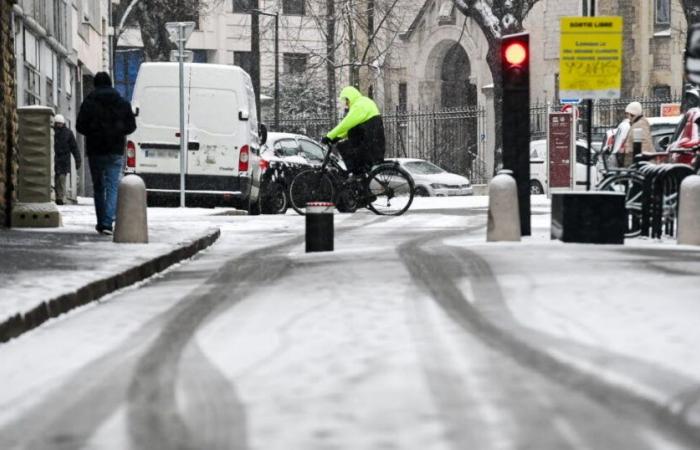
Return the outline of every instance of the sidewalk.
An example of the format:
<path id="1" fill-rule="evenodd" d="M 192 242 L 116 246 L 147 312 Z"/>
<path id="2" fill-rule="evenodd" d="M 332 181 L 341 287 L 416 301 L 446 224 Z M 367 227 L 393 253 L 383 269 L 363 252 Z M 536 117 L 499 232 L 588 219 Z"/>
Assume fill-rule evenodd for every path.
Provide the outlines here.
<path id="1" fill-rule="evenodd" d="M 189 208 L 185 210 L 160 208 L 149 208 L 149 244 L 114 244 L 111 236 L 98 235 L 94 229 L 95 217 L 91 199 L 81 199 L 78 205 L 59 206 L 64 227 L 49 229 L 20 229 L 0 230 L 0 343 L 5 341 L 37 326 L 48 319 L 121 288 L 128 286 L 151 276 L 211 245 L 219 236 L 216 219 L 223 219 L 222 215 L 240 213 L 231 209 L 205 209 Z"/>

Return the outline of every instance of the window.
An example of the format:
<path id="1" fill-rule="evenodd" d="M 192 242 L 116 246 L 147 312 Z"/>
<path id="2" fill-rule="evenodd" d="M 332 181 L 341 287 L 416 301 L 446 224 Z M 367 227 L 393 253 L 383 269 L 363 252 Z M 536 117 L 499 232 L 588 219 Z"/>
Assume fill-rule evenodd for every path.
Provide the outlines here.
<path id="1" fill-rule="evenodd" d="M 253 66 L 254 64 L 252 52 L 246 51 L 233 51 L 233 64 L 240 67 L 249 74 L 252 72 Z"/>
<path id="2" fill-rule="evenodd" d="M 40 75 L 38 71 L 33 68 L 30 64 L 25 62 L 24 69 L 24 87 L 25 85 L 24 94 L 24 105 L 35 105 L 41 103 L 40 96 Z"/>
<path id="3" fill-rule="evenodd" d="M 671 12 L 670 5 L 670 0 L 655 0 L 655 24 L 656 28 L 666 29 L 670 27 L 670 16 Z"/>
<path id="4" fill-rule="evenodd" d="M 276 142 L 273 147 L 275 154 L 280 157 L 287 157 L 294 156 L 298 155 L 300 151 L 299 147 L 297 143 L 294 139 L 283 139 Z"/>
<path id="5" fill-rule="evenodd" d="M 255 5 L 254 4 L 254 0 L 232 0 L 233 5 L 232 6 L 232 11 L 235 13 L 243 13 L 248 14 L 251 9 L 254 9 Z"/>
<path id="6" fill-rule="evenodd" d="M 298 53 L 284 53 L 283 57 L 284 63 L 284 70 L 283 68 L 285 74 L 300 74 L 304 73 L 306 69 L 307 59 L 307 55 Z"/>
<path id="7" fill-rule="evenodd" d="M 299 143 L 305 158 L 311 161 L 315 161 L 322 162 L 325 155 L 323 149 L 319 145 L 303 139 L 299 139 Z"/>
<path id="8" fill-rule="evenodd" d="M 304 15 L 304 0 L 283 0 L 283 14 L 290 15 Z"/>
<path id="9" fill-rule="evenodd" d="M 661 98 L 666 99 L 671 97 L 671 90 L 670 86 L 666 85 L 657 85 L 659 86 L 654 86 L 652 93 L 654 98 Z"/>
<path id="10" fill-rule="evenodd" d="M 56 108 L 54 93 L 54 84 L 52 80 L 48 78 L 46 78 L 46 106 L 52 107 Z"/>
<path id="11" fill-rule="evenodd" d="M 400 111 L 406 111 L 407 109 L 407 83 L 405 82 L 401 82 L 398 86 L 398 107 Z"/>

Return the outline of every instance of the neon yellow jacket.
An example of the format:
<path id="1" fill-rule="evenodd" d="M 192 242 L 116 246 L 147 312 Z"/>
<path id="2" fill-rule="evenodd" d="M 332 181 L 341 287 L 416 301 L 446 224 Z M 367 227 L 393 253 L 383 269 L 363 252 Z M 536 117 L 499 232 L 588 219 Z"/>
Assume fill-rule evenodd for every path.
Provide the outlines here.
<path id="1" fill-rule="evenodd" d="M 349 111 L 339 124 L 326 135 L 329 139 L 346 138 L 349 131 L 353 128 L 359 125 L 380 114 L 379 110 L 374 101 L 371 99 L 362 95 L 357 89 L 351 86 L 348 86 L 342 89 L 340 96 L 341 101 L 346 98 L 349 100 Z"/>

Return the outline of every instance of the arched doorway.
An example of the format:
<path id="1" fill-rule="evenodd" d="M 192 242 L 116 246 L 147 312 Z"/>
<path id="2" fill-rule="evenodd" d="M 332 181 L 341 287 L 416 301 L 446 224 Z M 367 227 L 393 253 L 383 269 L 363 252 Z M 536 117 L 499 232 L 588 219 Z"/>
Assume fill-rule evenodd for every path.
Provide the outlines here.
<path id="1" fill-rule="evenodd" d="M 476 105 L 476 86 L 470 83 L 469 77 L 471 72 L 470 62 L 467 54 L 461 45 L 454 43 L 447 50 L 443 58 L 440 70 L 440 106 L 448 108 Z"/>

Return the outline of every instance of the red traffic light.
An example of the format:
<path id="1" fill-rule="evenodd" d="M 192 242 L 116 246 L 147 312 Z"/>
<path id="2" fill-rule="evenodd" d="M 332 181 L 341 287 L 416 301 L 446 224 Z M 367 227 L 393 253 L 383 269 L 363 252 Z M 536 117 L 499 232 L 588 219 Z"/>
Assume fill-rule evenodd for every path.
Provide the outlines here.
<path id="1" fill-rule="evenodd" d="M 527 49 L 522 43 L 518 42 L 509 43 L 505 50 L 504 54 L 506 62 L 512 65 L 521 65 L 527 58 Z"/>

